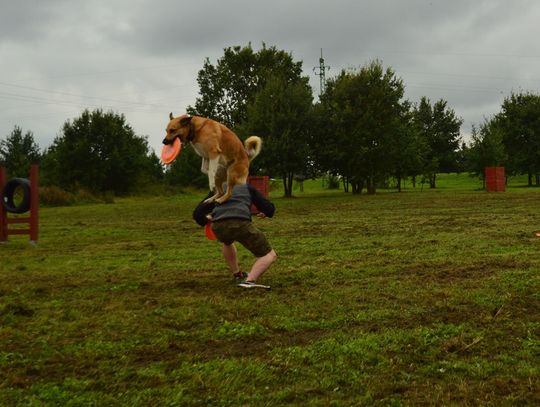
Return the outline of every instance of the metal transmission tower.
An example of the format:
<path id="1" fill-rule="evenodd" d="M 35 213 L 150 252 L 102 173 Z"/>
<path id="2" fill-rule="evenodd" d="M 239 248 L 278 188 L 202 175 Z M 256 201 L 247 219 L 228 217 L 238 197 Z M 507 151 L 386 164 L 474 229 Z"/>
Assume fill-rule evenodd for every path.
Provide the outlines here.
<path id="1" fill-rule="evenodd" d="M 316 73 L 314 74 L 320 77 L 320 90 L 319 97 L 324 93 L 325 83 L 326 81 L 325 76 L 326 70 L 330 70 L 330 66 L 326 66 L 324 61 L 322 49 L 321 47 L 321 56 L 319 60 L 319 65 L 318 67 L 314 67 L 313 70 Z"/>

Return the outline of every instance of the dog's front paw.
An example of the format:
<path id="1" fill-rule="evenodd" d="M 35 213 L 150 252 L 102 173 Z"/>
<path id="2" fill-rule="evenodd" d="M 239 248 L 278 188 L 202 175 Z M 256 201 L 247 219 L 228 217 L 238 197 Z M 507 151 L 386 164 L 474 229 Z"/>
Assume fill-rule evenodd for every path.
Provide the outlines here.
<path id="1" fill-rule="evenodd" d="M 216 200 L 215 196 L 211 196 L 213 197 L 208 198 L 202 202 L 205 204 L 211 203 L 215 201 L 216 201 Z"/>
<path id="2" fill-rule="evenodd" d="M 221 197 L 216 199 L 215 202 L 219 204 L 221 204 L 229 199 L 230 196 L 224 195 Z"/>

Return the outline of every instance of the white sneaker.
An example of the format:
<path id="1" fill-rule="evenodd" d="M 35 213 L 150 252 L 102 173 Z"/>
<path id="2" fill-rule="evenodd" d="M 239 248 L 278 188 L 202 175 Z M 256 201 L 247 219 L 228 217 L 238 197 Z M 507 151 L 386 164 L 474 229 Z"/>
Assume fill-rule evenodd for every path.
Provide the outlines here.
<path id="1" fill-rule="evenodd" d="M 238 287 L 247 288 L 261 288 L 269 290 L 271 289 L 271 287 L 266 285 L 257 284 L 256 282 L 252 281 L 246 281 L 248 280 L 241 282 L 238 285 Z"/>

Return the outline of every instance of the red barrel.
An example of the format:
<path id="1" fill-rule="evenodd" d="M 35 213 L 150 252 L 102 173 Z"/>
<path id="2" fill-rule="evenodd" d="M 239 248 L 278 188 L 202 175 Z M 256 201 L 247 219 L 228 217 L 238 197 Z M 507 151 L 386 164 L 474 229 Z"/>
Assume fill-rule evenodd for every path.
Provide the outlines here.
<path id="1" fill-rule="evenodd" d="M 505 167 L 485 167 L 485 174 L 486 190 L 489 192 L 504 192 L 505 190 L 506 179 L 505 178 Z"/>
<path id="2" fill-rule="evenodd" d="M 268 198 L 269 188 L 269 177 L 267 176 L 249 176 L 248 179 L 248 183 L 255 187 L 265 198 Z M 253 215 L 254 214 L 258 213 L 259 211 L 252 205 L 251 211 Z"/>

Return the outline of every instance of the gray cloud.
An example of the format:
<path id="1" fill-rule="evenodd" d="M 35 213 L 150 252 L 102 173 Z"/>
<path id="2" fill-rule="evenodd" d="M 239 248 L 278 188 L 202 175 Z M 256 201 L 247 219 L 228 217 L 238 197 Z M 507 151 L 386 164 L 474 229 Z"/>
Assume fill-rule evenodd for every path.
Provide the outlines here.
<path id="1" fill-rule="evenodd" d="M 378 1 L 338 0 L 328 2 L 308 0 L 284 1 L 241 0 L 188 2 L 183 0 L 95 0 L 87 3 L 63 0 L 31 1 L 0 0 L 0 138 L 8 135 L 15 124 L 32 131 L 41 147 L 47 147 L 65 121 L 78 116 L 83 109 L 101 107 L 124 113 L 138 134 L 148 135 L 152 146 L 158 150 L 168 111 L 181 112 L 197 97 L 196 75 L 206 57 L 215 62 L 228 46 L 251 44 L 256 50 L 264 43 L 291 52 L 295 60 L 302 60 L 305 74 L 310 76 L 314 92 L 318 93 L 318 80 L 312 70 L 317 64 L 322 47 L 331 77 L 344 68 L 357 68 L 376 58 L 392 68 L 405 81 L 407 98 L 416 103 L 424 95 L 432 100 L 445 99 L 465 121 L 462 129 L 465 135 L 473 125 L 498 112 L 502 100 L 513 91 L 525 90 L 538 91 L 540 55 L 537 39 L 540 4 L 526 0 L 510 2 L 503 1 L 383 0 Z"/>

